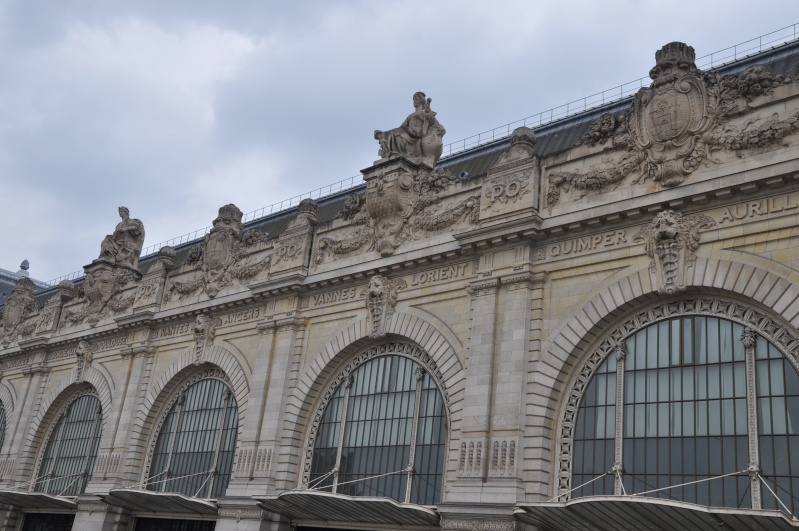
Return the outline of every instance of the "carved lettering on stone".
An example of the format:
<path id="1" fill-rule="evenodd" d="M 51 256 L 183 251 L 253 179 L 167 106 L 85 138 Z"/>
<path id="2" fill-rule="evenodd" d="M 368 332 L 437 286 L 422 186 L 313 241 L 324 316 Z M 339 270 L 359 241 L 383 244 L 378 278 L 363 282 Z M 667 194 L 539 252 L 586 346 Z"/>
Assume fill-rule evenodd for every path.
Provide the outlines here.
<path id="1" fill-rule="evenodd" d="M 402 156 L 413 162 L 424 164 L 432 168 L 441 156 L 443 148 L 443 137 L 446 131 L 436 118 L 436 113 L 430 107 L 432 100 L 422 92 L 416 92 L 413 97 L 414 112 L 407 117 L 400 127 L 386 131 L 375 130 L 374 137 L 380 144 L 378 155 L 385 159 Z"/>
<path id="2" fill-rule="evenodd" d="M 10 295 L 3 308 L 0 308 L 0 340 L 4 347 L 17 340 L 20 335 L 29 335 L 33 330 L 35 324 L 25 323 L 37 310 L 36 300 L 34 296 L 35 284 L 29 279 L 24 277 L 17 281 Z"/>
<path id="3" fill-rule="evenodd" d="M 218 216 L 213 222 L 213 227 L 205 237 L 203 244 L 192 249 L 187 260 L 188 268 L 200 268 L 199 273 L 184 281 L 173 281 L 165 293 L 165 300 L 170 301 L 175 293 L 182 299 L 202 288 L 210 298 L 214 298 L 221 289 L 231 284 L 233 279 L 246 279 L 254 277 L 262 271 L 268 269 L 271 264 L 271 256 L 255 261 L 248 260 L 246 256 L 252 248 L 266 239 L 263 232 L 257 229 L 244 230 L 242 222 L 243 213 L 232 203 L 219 208 Z"/>
<path id="4" fill-rule="evenodd" d="M 515 203 L 531 193 L 529 185 L 529 180 L 532 170 L 520 170 L 504 176 L 491 179 L 483 186 L 483 210 L 492 210 L 496 212 L 501 210 L 500 205 L 505 205 L 509 203 Z"/>
<path id="5" fill-rule="evenodd" d="M 400 279 L 392 280 L 380 275 L 375 275 L 371 280 L 365 292 L 366 306 L 369 312 L 371 320 L 371 330 L 370 337 L 375 338 L 384 337 L 386 333 L 385 326 L 393 314 L 397 300 L 398 292 L 407 287 L 406 281 Z"/>
<path id="6" fill-rule="evenodd" d="M 634 236 L 635 241 L 644 240 L 646 253 L 650 258 L 650 271 L 659 288 L 658 292 L 662 294 L 671 294 L 680 292 L 686 289 L 687 269 L 693 266 L 696 259 L 694 252 L 699 247 L 700 237 L 699 231 L 715 226 L 715 220 L 705 215 L 685 216 L 677 212 L 667 210 L 658 214 L 653 221 Z"/>

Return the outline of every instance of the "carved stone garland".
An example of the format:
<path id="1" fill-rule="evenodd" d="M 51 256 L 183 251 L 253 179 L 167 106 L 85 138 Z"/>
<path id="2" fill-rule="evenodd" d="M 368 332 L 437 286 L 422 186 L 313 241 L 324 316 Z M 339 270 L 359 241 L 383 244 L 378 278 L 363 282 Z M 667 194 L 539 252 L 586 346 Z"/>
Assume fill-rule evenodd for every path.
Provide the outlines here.
<path id="1" fill-rule="evenodd" d="M 315 411 L 310 427 L 306 444 L 305 459 L 302 476 L 301 485 L 307 485 L 309 480 L 315 440 L 323 416 L 330 400 L 337 390 L 351 375 L 358 367 L 371 360 L 381 356 L 390 355 L 399 355 L 409 358 L 418 363 L 432 376 L 438 387 L 443 399 L 448 420 L 450 415 L 449 398 L 442 374 L 434 359 L 421 347 L 406 342 L 390 342 L 369 348 L 348 361 L 345 365 L 338 370 L 324 391 Z"/>
<path id="2" fill-rule="evenodd" d="M 150 475 L 149 473 L 155 448 L 164 423 L 170 412 L 176 403 L 183 399 L 185 391 L 194 384 L 205 379 L 217 379 L 224 383 L 233 396 L 233 400 L 235 400 L 235 394 L 232 390 L 230 379 L 221 369 L 210 368 L 209 369 L 201 370 L 190 377 L 174 392 L 169 400 L 162 409 L 158 421 L 155 425 L 151 433 L 151 438 L 145 462 L 146 463 L 142 477 L 142 482 L 146 482 Z M 239 421 L 239 426 L 241 429 L 242 424 L 240 416 Z"/>
<path id="3" fill-rule="evenodd" d="M 632 334 L 649 325 L 670 318 L 691 315 L 702 315 L 720 317 L 740 324 L 767 339 L 781 350 L 799 372 L 799 336 L 796 331 L 787 325 L 753 307 L 740 302 L 720 299 L 695 298 L 688 300 L 683 300 L 661 303 L 628 317 L 624 322 L 605 335 L 598 345 L 581 365 L 568 390 L 559 417 L 560 421 L 557 445 L 558 450 L 556 494 L 564 496 L 571 488 L 573 448 L 573 439 L 576 417 L 583 394 L 590 383 L 596 370 L 608 355 L 617 355 L 619 346 Z"/>

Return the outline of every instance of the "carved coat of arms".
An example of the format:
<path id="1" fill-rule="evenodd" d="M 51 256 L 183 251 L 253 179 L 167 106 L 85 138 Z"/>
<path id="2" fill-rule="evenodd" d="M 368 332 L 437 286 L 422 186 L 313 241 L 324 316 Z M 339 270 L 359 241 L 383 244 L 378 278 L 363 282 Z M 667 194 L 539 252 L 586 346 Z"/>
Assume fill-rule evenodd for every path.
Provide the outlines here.
<path id="1" fill-rule="evenodd" d="M 649 177 L 667 187 L 677 186 L 691 173 L 708 154 L 701 136 L 713 127 L 716 115 L 717 97 L 712 85 L 708 86 L 698 72 L 694 63 L 695 53 L 693 48 L 683 43 L 675 42 L 665 46 L 656 53 L 656 65 L 650 72 L 650 76 L 654 81 L 651 87 L 640 90 L 636 95 L 633 112 L 630 117 L 630 129 L 637 145 L 645 154 L 644 172 Z"/>

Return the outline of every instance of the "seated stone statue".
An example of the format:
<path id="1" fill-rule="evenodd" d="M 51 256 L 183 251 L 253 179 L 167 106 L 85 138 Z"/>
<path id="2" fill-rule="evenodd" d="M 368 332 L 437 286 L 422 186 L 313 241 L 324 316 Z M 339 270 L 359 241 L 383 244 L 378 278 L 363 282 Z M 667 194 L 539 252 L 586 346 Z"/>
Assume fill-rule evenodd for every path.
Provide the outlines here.
<path id="1" fill-rule="evenodd" d="M 139 219 L 130 219 L 128 207 L 121 206 L 118 211 L 122 221 L 118 223 L 112 235 L 107 235 L 101 244 L 101 253 L 99 258 L 138 269 L 138 261 L 142 248 L 145 235 L 143 224 Z"/>
<path id="2" fill-rule="evenodd" d="M 431 98 L 427 98 L 423 92 L 416 92 L 413 97 L 414 112 L 409 115 L 400 127 L 386 131 L 375 130 L 374 137 L 380 142 L 380 150 L 378 154 L 383 158 L 388 158 L 394 156 L 403 156 L 412 161 L 433 167 L 441 156 L 443 148 L 442 138 L 446 131 L 436 118 L 436 113 L 430 109 Z"/>

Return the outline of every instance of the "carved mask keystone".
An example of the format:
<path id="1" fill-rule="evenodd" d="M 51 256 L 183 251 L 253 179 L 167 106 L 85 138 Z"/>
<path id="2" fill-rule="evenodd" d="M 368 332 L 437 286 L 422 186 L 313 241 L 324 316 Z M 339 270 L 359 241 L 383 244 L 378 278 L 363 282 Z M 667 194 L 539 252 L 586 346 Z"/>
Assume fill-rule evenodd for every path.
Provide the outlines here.
<path id="1" fill-rule="evenodd" d="M 203 361 L 203 355 L 206 348 L 213 343 L 217 327 L 221 324 L 221 319 L 200 314 L 196 317 L 194 328 L 195 356 L 195 365 L 200 365 Z"/>
<path id="2" fill-rule="evenodd" d="M 700 231 L 714 226 L 716 221 L 705 215 L 686 216 L 668 209 L 658 214 L 653 221 L 634 236 L 635 241 L 644 240 L 646 253 L 650 258 L 650 272 L 653 278 L 653 284 L 659 286 L 658 290 L 659 294 L 674 294 L 685 290 L 688 276 L 688 269 L 692 267 L 696 259 L 695 252 L 700 242 Z"/>
<path id="3" fill-rule="evenodd" d="M 84 380 L 86 372 L 91 365 L 96 347 L 89 341 L 83 340 L 78 343 L 79 344 L 75 353 L 76 359 L 76 383 L 80 383 Z"/>
<path id="4" fill-rule="evenodd" d="M 398 292 L 407 287 L 406 281 L 399 279 L 392 280 L 380 275 L 375 275 L 370 281 L 368 286 L 364 294 L 366 301 L 366 306 L 370 314 L 371 326 L 371 330 L 370 337 L 375 338 L 384 337 L 386 334 L 386 325 L 393 314 L 397 302 Z"/>

